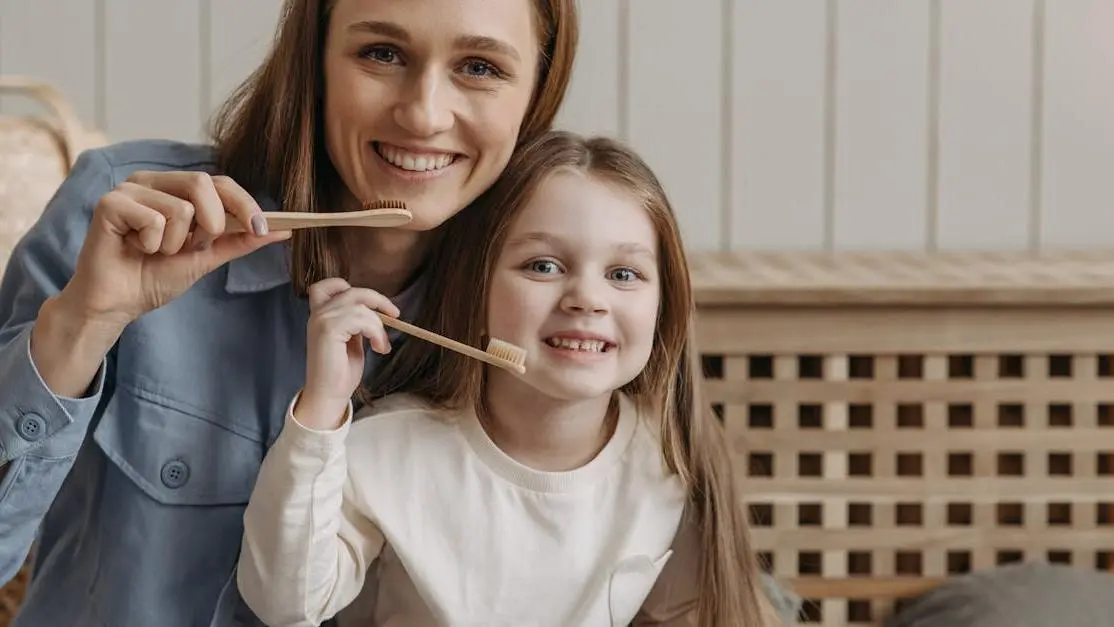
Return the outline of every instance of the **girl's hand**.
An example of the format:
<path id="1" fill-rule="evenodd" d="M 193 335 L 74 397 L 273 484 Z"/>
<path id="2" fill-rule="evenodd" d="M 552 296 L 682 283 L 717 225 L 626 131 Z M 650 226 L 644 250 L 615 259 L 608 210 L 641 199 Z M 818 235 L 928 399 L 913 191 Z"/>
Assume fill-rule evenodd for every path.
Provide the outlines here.
<path id="1" fill-rule="evenodd" d="M 389 353 L 391 347 L 384 327 L 375 310 L 394 317 L 399 316 L 399 310 L 389 299 L 373 290 L 353 287 L 341 278 L 330 278 L 315 283 L 308 290 L 311 315 L 308 324 L 306 381 L 295 411 L 298 422 L 311 429 L 332 430 L 340 426 L 353 394 L 362 381 L 364 370 L 364 337 L 368 340 L 372 349 L 381 354 Z"/>

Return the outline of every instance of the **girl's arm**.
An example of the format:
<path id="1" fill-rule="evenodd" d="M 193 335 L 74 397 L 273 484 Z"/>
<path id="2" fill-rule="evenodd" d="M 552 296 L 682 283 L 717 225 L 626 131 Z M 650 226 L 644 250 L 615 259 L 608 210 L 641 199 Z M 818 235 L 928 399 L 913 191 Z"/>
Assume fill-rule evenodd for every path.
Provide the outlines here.
<path id="1" fill-rule="evenodd" d="M 265 458 L 244 517 L 245 529 L 237 576 L 242 598 L 264 623 L 274 626 L 317 626 L 351 603 L 362 589 L 369 566 L 380 553 L 385 540 L 374 524 L 361 514 L 351 497 L 347 472 L 345 440 L 352 419 L 349 407 L 339 428 L 324 431 L 303 426 L 294 416 L 295 399 L 287 416 L 286 425 Z"/>

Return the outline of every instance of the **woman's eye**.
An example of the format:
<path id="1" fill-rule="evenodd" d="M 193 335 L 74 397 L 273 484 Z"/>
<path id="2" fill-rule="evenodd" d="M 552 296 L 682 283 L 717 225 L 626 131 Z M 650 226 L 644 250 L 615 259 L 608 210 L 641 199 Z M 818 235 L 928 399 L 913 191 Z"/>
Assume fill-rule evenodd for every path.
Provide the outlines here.
<path id="1" fill-rule="evenodd" d="M 486 61 L 476 60 L 470 60 L 464 64 L 463 68 L 465 75 L 466 73 L 469 77 L 484 78 L 497 77 L 501 75 L 500 71 L 494 66 Z"/>
<path id="2" fill-rule="evenodd" d="M 391 47 L 382 45 L 375 45 L 362 48 L 360 55 L 361 57 L 381 63 L 390 64 L 396 62 L 399 56 L 397 51 Z"/>

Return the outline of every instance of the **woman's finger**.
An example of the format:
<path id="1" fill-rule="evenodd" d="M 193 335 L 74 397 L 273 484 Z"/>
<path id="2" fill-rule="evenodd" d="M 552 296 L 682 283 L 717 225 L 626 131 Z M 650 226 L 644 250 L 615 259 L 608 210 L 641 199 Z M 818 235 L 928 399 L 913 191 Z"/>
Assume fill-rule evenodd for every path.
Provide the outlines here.
<path id="1" fill-rule="evenodd" d="M 262 216 L 262 210 L 254 198 L 241 186 L 228 176 L 219 175 L 212 177 L 212 182 L 221 201 L 225 212 L 231 215 L 242 224 L 247 232 L 260 236 L 268 234 L 266 221 Z M 209 231 L 215 235 L 223 233 L 225 227 L 223 219 L 219 226 L 219 230 Z"/>
<path id="2" fill-rule="evenodd" d="M 189 237 L 194 224 L 195 208 L 191 202 L 182 198 L 132 182 L 125 182 L 120 186 L 120 190 L 135 201 L 160 213 L 166 218 L 166 226 L 163 232 L 160 252 L 170 255 L 178 253 Z"/>
<path id="3" fill-rule="evenodd" d="M 212 176 L 204 172 L 165 172 L 137 171 L 128 178 L 129 181 L 188 201 L 194 206 L 194 218 L 200 230 L 208 234 L 207 238 L 201 237 L 194 244 L 201 244 L 224 232 L 225 224 L 225 208 L 223 200 L 218 193 Z"/>
<path id="4" fill-rule="evenodd" d="M 146 205 L 139 203 L 131 196 L 120 190 L 114 190 L 106 195 L 99 210 L 105 222 L 116 234 L 138 250 L 146 254 L 153 254 L 159 251 L 163 243 L 166 218 L 163 214 Z"/>

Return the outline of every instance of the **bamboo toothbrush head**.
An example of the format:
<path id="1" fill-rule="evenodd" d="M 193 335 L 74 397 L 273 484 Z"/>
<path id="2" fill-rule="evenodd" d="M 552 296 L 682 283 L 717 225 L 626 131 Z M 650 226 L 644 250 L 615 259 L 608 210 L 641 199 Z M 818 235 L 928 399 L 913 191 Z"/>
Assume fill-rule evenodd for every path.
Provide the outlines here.
<path id="1" fill-rule="evenodd" d="M 524 348 L 496 338 L 491 338 L 486 348 L 486 352 L 491 356 L 507 363 L 498 365 L 515 371 L 522 375 L 526 371 L 525 362 L 528 353 Z"/>

